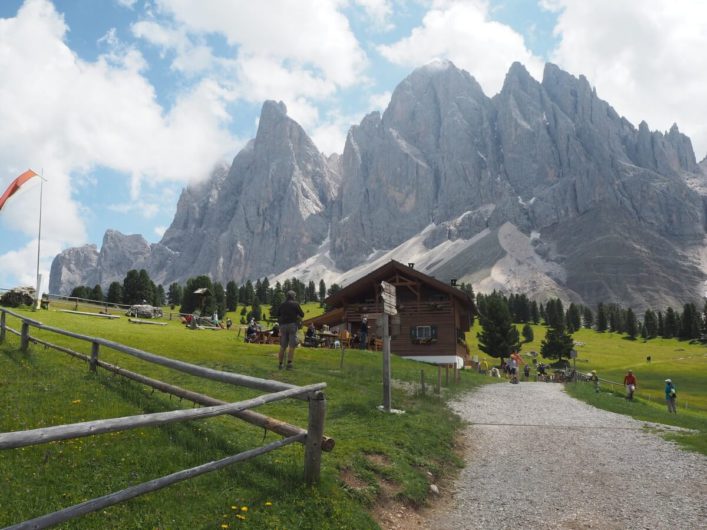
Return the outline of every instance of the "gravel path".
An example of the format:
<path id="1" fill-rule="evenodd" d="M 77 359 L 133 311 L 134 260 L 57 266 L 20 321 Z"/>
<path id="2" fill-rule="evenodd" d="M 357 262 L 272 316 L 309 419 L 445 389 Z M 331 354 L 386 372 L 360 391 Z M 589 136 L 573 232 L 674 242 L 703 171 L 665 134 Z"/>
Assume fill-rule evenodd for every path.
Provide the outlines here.
<path id="1" fill-rule="evenodd" d="M 427 513 L 423 526 L 440 530 L 521 528 L 606 529 L 707 529 L 707 458 L 699 454 L 686 452 L 644 428 L 645 423 L 620 415 L 594 408 L 565 394 L 561 385 L 544 383 L 487 384 L 452 405 L 455 411 L 472 424 L 465 431 L 468 442 L 467 465 L 451 489 L 441 494 L 452 498 Z"/>

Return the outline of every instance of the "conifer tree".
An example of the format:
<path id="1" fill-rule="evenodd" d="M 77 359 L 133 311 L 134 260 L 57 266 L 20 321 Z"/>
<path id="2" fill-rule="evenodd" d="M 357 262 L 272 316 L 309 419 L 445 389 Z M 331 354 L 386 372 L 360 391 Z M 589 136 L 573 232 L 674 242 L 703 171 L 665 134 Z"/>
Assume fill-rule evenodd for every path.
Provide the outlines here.
<path id="1" fill-rule="evenodd" d="M 531 317 L 533 324 L 538 325 L 540 322 L 540 314 L 537 301 L 533 300 L 531 304 Z"/>
<path id="2" fill-rule="evenodd" d="M 635 315 L 631 308 L 628 308 L 626 314 L 626 332 L 631 339 L 635 339 L 638 333 L 638 327 Z"/>
<path id="3" fill-rule="evenodd" d="M 483 330 L 477 334 L 480 350 L 492 357 L 504 359 L 509 357 L 513 351 L 520 351 L 521 344 L 518 330 L 513 324 L 511 314 L 507 303 L 502 296 L 496 293 L 483 297 L 483 304 L 479 303 L 479 321 Z"/>
<path id="4" fill-rule="evenodd" d="M 235 311 L 237 306 L 238 300 L 238 290 L 235 281 L 232 280 L 227 283 L 226 288 L 226 306 L 228 311 Z"/>
<path id="5" fill-rule="evenodd" d="M 584 306 L 582 311 L 583 315 L 583 324 L 585 328 L 590 329 L 591 329 L 594 323 L 594 316 L 591 310 L 588 306 Z"/>
<path id="6" fill-rule="evenodd" d="M 533 341 L 534 337 L 534 333 L 532 328 L 529 323 L 527 323 L 523 326 L 522 330 L 522 334 L 525 342 L 529 342 Z"/>
<path id="7" fill-rule="evenodd" d="M 323 279 L 319 281 L 319 301 L 322 306 L 324 302 L 324 300 L 326 297 L 326 291 L 327 293 L 326 285 Z"/>
<path id="8" fill-rule="evenodd" d="M 645 333 L 644 338 L 648 338 L 648 339 L 656 337 L 658 333 L 658 320 L 655 313 L 651 309 L 647 309 L 644 314 L 644 323 Z"/>
<path id="9" fill-rule="evenodd" d="M 90 298 L 93 300 L 101 302 L 105 299 L 104 298 L 103 293 L 100 284 L 96 284 L 92 290 Z"/>
<path id="10" fill-rule="evenodd" d="M 674 311 L 671 307 L 667 307 L 664 322 L 663 338 L 672 338 L 677 336 L 678 330 L 678 320 L 676 315 Z"/>
<path id="11" fill-rule="evenodd" d="M 599 303 L 597 309 L 597 332 L 603 332 L 607 331 L 608 327 L 608 320 L 605 307 L 603 303 Z"/>
<path id="12" fill-rule="evenodd" d="M 107 297 L 107 302 L 119 304 L 123 302 L 123 289 L 122 285 L 118 282 L 114 280 L 109 286 Z"/>

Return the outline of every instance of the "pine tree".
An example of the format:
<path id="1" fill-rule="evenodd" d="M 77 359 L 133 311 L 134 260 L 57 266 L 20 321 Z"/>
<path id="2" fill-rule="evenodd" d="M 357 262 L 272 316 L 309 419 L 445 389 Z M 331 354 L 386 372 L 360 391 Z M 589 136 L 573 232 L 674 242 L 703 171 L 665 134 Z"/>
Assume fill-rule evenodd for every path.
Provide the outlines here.
<path id="1" fill-rule="evenodd" d="M 71 290 L 70 297 L 73 298 L 86 299 L 86 300 L 90 299 L 91 291 L 89 287 L 83 286 L 78 286 Z"/>
<path id="2" fill-rule="evenodd" d="M 308 284 L 306 297 L 305 302 L 312 302 L 317 300 L 317 293 L 316 286 L 314 282 L 315 281 L 310 280 Z"/>
<path id="3" fill-rule="evenodd" d="M 533 324 L 538 325 L 540 322 L 540 314 L 538 306 L 538 304 L 534 299 L 531 304 L 531 316 Z"/>
<path id="4" fill-rule="evenodd" d="M 605 308 L 603 303 L 599 303 L 597 310 L 597 332 L 605 332 L 608 328 L 608 321 Z"/>
<path id="5" fill-rule="evenodd" d="M 533 341 L 534 337 L 534 333 L 532 328 L 529 323 L 527 323 L 523 326 L 522 331 L 522 333 L 525 343 Z"/>
<path id="6" fill-rule="evenodd" d="M 590 329 L 591 329 L 594 323 L 594 316 L 591 310 L 588 306 L 584 306 L 583 309 L 583 324 L 585 328 Z"/>
<path id="7" fill-rule="evenodd" d="M 254 301 L 255 295 L 255 291 L 252 282 L 248 279 L 245 284 L 245 292 L 243 300 L 246 305 L 252 305 Z"/>
<path id="8" fill-rule="evenodd" d="M 279 316 L 279 309 L 282 304 L 285 300 L 285 296 L 283 292 L 280 288 L 275 288 L 272 299 L 271 304 L 271 308 L 270 312 L 272 317 L 276 317 Z"/>
<path id="9" fill-rule="evenodd" d="M 549 327 L 545 337 L 541 344 L 541 353 L 543 357 L 550 359 L 556 359 L 561 362 L 563 357 L 569 358 L 571 352 L 574 346 L 574 342 L 571 335 L 562 327 L 558 328 Z"/>
<path id="10" fill-rule="evenodd" d="M 635 339 L 638 333 L 638 328 L 636 318 L 631 308 L 628 308 L 626 314 L 626 332 L 631 339 Z"/>
<path id="11" fill-rule="evenodd" d="M 122 285 L 118 282 L 114 280 L 109 286 L 107 297 L 107 301 L 111 303 L 119 304 L 123 302 L 123 289 Z"/>
<path id="12" fill-rule="evenodd" d="M 141 302 L 139 274 L 137 270 L 133 269 L 128 271 L 123 281 L 123 304 L 132 305 Z"/>
<path id="13" fill-rule="evenodd" d="M 238 290 L 235 281 L 232 280 L 227 283 L 226 288 L 226 306 L 228 311 L 235 311 L 237 306 L 238 300 Z"/>
<path id="14" fill-rule="evenodd" d="M 655 313 L 651 310 L 647 309 L 644 314 L 644 322 L 645 334 L 644 338 L 650 339 L 656 337 L 658 333 L 658 320 Z"/>
<path id="15" fill-rule="evenodd" d="M 168 288 L 167 296 L 167 300 L 170 306 L 173 308 L 176 306 L 181 304 L 182 298 L 182 288 L 180 284 L 174 281 Z"/>
<path id="16" fill-rule="evenodd" d="M 165 293 L 164 288 L 160 283 L 155 290 L 154 302 L 153 305 L 157 307 L 161 307 L 165 305 L 166 297 Z"/>
<path id="17" fill-rule="evenodd" d="M 327 293 L 326 285 L 323 279 L 319 281 L 319 301 L 322 306 L 324 304 L 324 300 L 326 297 L 326 291 Z"/>
<path id="18" fill-rule="evenodd" d="M 699 338 L 701 333 L 701 320 L 700 315 L 694 303 L 687 303 L 684 305 L 680 325 L 679 337 L 684 340 Z"/>
<path id="19" fill-rule="evenodd" d="M 224 288 L 220 282 L 215 282 L 213 285 L 213 290 L 215 310 L 217 312 L 219 319 L 225 318 L 226 310 L 226 294 Z"/>
<path id="20" fill-rule="evenodd" d="M 479 307 L 479 321 L 483 330 L 477 334 L 480 350 L 492 357 L 505 359 L 514 351 L 520 351 L 521 346 L 518 331 L 513 324 L 511 314 L 507 304 L 501 295 L 494 294 L 484 297 L 483 310 Z"/>
<path id="21" fill-rule="evenodd" d="M 663 338 L 672 338 L 676 336 L 678 332 L 678 321 L 676 315 L 674 311 L 670 306 L 666 310 L 663 327 Z"/>
<path id="22" fill-rule="evenodd" d="M 100 284 L 96 284 L 93 289 L 91 293 L 91 299 L 97 301 L 101 302 L 104 300 L 104 296 Z"/>
<path id="23" fill-rule="evenodd" d="M 567 323 L 567 330 L 570 334 L 580 329 L 581 325 L 581 318 L 579 308 L 573 303 L 571 303 L 567 311 L 567 317 L 566 315 Z"/>
<path id="24" fill-rule="evenodd" d="M 664 322 L 663 314 L 659 311 L 657 314 L 658 321 L 657 330 L 657 336 L 663 337 L 665 333 Z"/>

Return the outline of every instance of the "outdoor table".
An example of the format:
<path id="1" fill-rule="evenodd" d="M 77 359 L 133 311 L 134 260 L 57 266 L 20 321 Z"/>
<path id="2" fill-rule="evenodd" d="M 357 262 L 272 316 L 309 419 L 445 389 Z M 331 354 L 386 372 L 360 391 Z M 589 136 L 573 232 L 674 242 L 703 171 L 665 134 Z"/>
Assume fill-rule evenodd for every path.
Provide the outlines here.
<path id="1" fill-rule="evenodd" d="M 323 343 L 325 347 L 331 347 L 334 341 L 334 340 L 338 339 L 338 334 L 326 331 L 317 331 L 317 335 Z"/>

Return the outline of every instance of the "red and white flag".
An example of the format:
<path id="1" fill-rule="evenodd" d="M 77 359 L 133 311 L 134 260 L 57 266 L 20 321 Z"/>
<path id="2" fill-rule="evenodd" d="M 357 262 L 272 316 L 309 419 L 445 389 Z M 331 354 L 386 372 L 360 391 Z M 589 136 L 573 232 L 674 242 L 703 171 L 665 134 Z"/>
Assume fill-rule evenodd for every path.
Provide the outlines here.
<path id="1" fill-rule="evenodd" d="M 13 181 L 5 191 L 0 198 L 0 210 L 1 210 L 9 198 L 18 191 L 20 187 L 33 177 L 36 176 L 40 176 L 35 172 L 28 169 Z"/>

